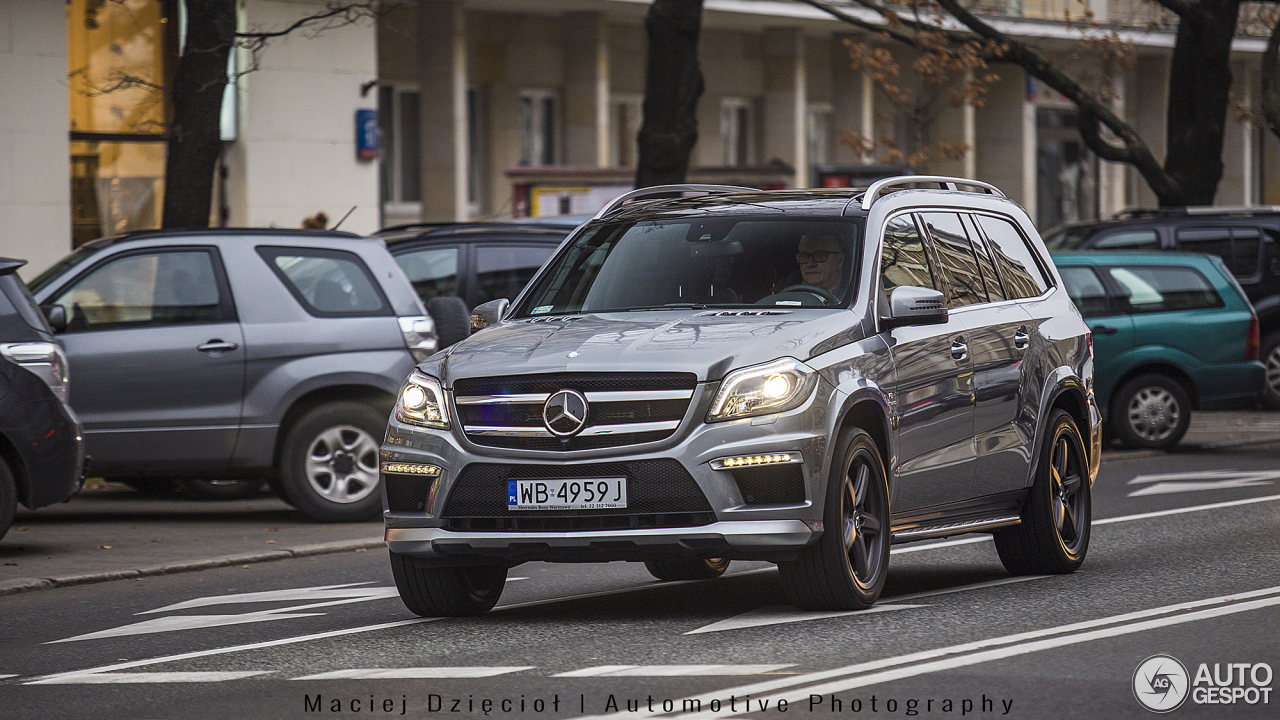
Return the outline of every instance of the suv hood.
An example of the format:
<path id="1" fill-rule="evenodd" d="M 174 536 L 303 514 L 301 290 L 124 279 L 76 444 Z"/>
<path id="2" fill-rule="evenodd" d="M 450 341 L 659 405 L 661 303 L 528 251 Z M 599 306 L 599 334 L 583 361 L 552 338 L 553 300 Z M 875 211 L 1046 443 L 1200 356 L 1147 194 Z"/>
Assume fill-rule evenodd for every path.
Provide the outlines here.
<path id="1" fill-rule="evenodd" d="M 798 309 L 651 311 L 620 312 L 505 321 L 455 345 L 443 360 L 442 372 L 447 384 L 458 378 L 561 372 L 693 372 L 701 382 L 719 380 L 730 370 L 789 356 L 802 360 L 859 338 L 855 317 L 850 310 Z M 431 359 L 420 367 L 431 373 Z"/>

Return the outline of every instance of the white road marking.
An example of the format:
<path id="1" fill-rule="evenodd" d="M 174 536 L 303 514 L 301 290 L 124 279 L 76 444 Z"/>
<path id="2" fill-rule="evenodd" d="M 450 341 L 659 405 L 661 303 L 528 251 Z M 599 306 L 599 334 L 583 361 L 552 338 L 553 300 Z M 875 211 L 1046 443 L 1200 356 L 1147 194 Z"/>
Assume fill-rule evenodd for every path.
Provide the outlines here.
<path id="1" fill-rule="evenodd" d="M 293 680 L 381 679 L 434 679 L 457 678 L 483 678 L 535 669 L 535 666 L 514 666 L 510 667 L 444 667 L 361 669 L 340 670 L 293 678 Z"/>
<path id="2" fill-rule="evenodd" d="M 16 677 L 19 675 L 13 674 L 0 674 L 0 679 L 5 679 L 9 678 Z"/>
<path id="3" fill-rule="evenodd" d="M 988 541 L 992 538 L 988 535 L 976 537 L 966 537 L 954 540 L 950 540 L 919 545 L 911 545 L 903 547 L 895 547 L 891 548 L 891 555 L 895 555 L 921 551 L 964 545 Z"/>
<path id="4" fill-rule="evenodd" d="M 1280 495 L 1266 496 L 1227 501 L 1203 505 L 1177 508 L 1095 520 L 1092 521 L 1092 525 L 1103 525 L 1194 512 L 1210 510 L 1280 500 Z"/>
<path id="5" fill-rule="evenodd" d="M 428 622 L 442 618 L 415 618 L 410 619 L 311 634 L 275 640 L 183 653 L 136 661 L 129 661 L 82 670 L 55 674 L 39 677 L 23 684 L 38 684 L 42 681 L 64 676 L 103 673 L 215 655 L 232 653 L 305 642 Z"/>
<path id="6" fill-rule="evenodd" d="M 807 611 L 799 610 L 792 606 L 770 606 L 754 609 L 733 617 L 683 633 L 687 635 L 714 632 L 813 620 L 860 615 L 866 615 L 882 612 L 925 607 L 921 605 L 877 604 L 870 608 L 860 611 Z"/>
<path id="7" fill-rule="evenodd" d="M 774 672 L 794 666 L 794 664 L 775 664 L 773 665 L 611 665 L 586 668 L 553 675 L 553 677 L 664 677 L 752 675 Z"/>
<path id="8" fill-rule="evenodd" d="M 1185 492 L 1207 491 L 1267 485 L 1274 484 L 1269 481 L 1242 479 L 1224 479 L 1226 480 L 1203 481 L 1159 482 L 1129 493 L 1126 497 L 1134 497 Z"/>
<path id="9" fill-rule="evenodd" d="M 227 671 L 225 672 L 160 672 L 138 673 L 69 673 L 30 682 L 24 684 L 100 684 L 171 683 L 221 682 L 268 674 L 273 671 Z"/>
<path id="10" fill-rule="evenodd" d="M 136 614 L 149 614 L 175 611 L 214 605 L 300 601 L 315 601 L 348 598 L 359 598 L 376 599 L 388 596 L 386 591 L 391 589 L 394 596 L 394 588 L 377 587 L 371 588 L 358 586 L 369 585 L 370 581 L 350 584 L 295 588 L 279 590 L 203 597 L 141 612 Z"/>
<path id="11" fill-rule="evenodd" d="M 297 611 L 389 598 L 399 597 L 396 588 L 387 587 L 363 588 L 357 596 L 302 605 L 239 614 L 217 615 L 179 615 L 153 619 L 114 628 L 48 642 L 47 644 L 196 629 L 323 615 L 325 613 L 301 613 Z M 286 590 L 281 593 L 293 592 Z"/>
<path id="12" fill-rule="evenodd" d="M 822 681 L 957 655 L 1072 633 L 1082 633 L 1093 629 L 1135 622 L 1150 618 L 1219 605 L 1225 605 L 1224 611 L 1243 606 L 1242 601 L 1273 596 L 1262 602 L 1280 605 L 1280 586 L 1269 588 L 1213 598 L 1186 602 L 1065 625 L 919 652 L 901 656 L 865 662 L 834 669 L 751 684 L 684 698 L 689 700 L 734 695 L 740 697 L 802 686 Z M 661 715 L 661 712 L 641 711 L 637 713 L 620 713 L 613 715 L 586 716 L 577 720 L 637 720 Z M 681 720 L 693 720 L 692 716 L 681 715 Z M 683 707 L 681 700 L 675 700 L 676 707 Z M 805 697 L 813 688 L 806 688 Z"/>

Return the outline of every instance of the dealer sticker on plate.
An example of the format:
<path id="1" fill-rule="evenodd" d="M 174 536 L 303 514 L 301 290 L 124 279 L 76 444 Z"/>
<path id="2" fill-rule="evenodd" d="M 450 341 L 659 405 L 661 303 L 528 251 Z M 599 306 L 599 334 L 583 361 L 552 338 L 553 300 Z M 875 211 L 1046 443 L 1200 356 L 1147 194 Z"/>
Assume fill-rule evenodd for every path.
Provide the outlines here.
<path id="1" fill-rule="evenodd" d="M 627 508 L 626 477 L 611 478 L 533 479 L 508 481 L 508 509 L 513 510 L 571 510 Z"/>

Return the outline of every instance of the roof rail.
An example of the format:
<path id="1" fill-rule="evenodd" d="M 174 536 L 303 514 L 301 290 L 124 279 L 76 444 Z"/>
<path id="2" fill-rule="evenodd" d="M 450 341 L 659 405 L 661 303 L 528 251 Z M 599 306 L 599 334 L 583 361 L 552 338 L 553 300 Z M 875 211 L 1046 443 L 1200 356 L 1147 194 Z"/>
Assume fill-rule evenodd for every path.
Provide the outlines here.
<path id="1" fill-rule="evenodd" d="M 919 175 L 911 175 L 887 178 L 873 183 L 863 195 L 861 208 L 865 211 L 869 210 L 872 205 L 883 193 L 886 189 L 902 185 L 926 182 L 937 183 L 944 189 L 954 191 L 959 190 L 958 186 L 962 185 L 980 188 L 989 194 L 1001 197 L 1006 197 L 1003 192 L 991 184 L 971 179 L 943 176 Z"/>
<path id="2" fill-rule="evenodd" d="M 758 188 L 725 185 L 703 184 L 672 184 L 640 188 L 623 194 L 607 204 L 592 219 L 598 219 L 610 213 L 628 202 L 661 195 L 670 195 L 675 193 L 694 192 L 719 193 L 728 192 L 759 192 Z"/>
<path id="3" fill-rule="evenodd" d="M 1109 219 L 1123 220 L 1160 217 L 1194 215 L 1251 214 L 1253 213 L 1280 213 L 1280 205 L 1234 205 L 1230 206 L 1178 206 L 1147 209 L 1131 209 L 1123 210 L 1113 214 Z"/>

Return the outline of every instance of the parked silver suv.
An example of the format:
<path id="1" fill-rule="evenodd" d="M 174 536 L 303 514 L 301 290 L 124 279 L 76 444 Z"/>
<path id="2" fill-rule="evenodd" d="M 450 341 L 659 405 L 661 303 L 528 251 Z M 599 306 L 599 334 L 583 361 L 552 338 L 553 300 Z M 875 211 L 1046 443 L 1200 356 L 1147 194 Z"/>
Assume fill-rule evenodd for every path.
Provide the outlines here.
<path id="1" fill-rule="evenodd" d="M 884 586 L 891 543 L 992 531 L 1002 563 L 1013 573 L 1068 573 L 1082 564 L 1089 542 L 1091 488 L 1100 452 L 1100 416 L 1093 398 L 1091 338 L 1025 212 L 993 186 L 969 180 L 912 175 L 878 182 L 866 190 L 759 191 L 711 186 L 671 186 L 630 192 L 573 233 L 508 308 L 502 300 L 477 308 L 477 325 L 493 325 L 419 365 L 401 390 L 382 451 L 387 543 L 398 588 L 407 608 L 423 616 L 483 613 L 496 603 L 510 567 L 526 561 L 641 561 L 660 579 L 715 578 L 734 559 L 775 561 L 790 600 L 804 609 L 860 609 L 872 606 Z"/>

